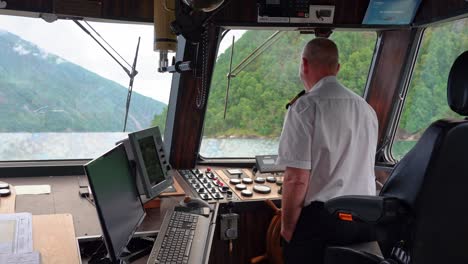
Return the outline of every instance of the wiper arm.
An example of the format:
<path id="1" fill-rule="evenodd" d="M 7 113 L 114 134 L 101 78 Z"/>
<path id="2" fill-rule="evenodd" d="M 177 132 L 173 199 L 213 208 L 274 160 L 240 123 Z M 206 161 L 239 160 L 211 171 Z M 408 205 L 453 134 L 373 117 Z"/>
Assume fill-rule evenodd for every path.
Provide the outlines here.
<path id="1" fill-rule="evenodd" d="M 72 20 L 86 33 L 110 56 L 117 62 L 130 78 L 126 103 L 126 107 L 124 123 L 123 132 L 125 132 L 127 123 L 128 115 L 132 93 L 133 87 L 134 78 L 139 73 L 136 70 L 136 66 L 139 49 L 140 41 L 140 37 L 139 37 L 135 56 L 134 61 L 132 66 L 114 49 L 112 47 L 94 28 L 85 21 L 88 27 L 90 27 L 93 32 L 102 39 L 103 42 L 113 50 L 113 52 L 117 54 L 120 58 L 122 60 L 131 68 L 129 69 L 126 67 L 110 52 L 108 50 L 93 34 L 77 20 Z"/>
<path id="2" fill-rule="evenodd" d="M 265 52 L 270 46 L 278 40 L 280 35 L 283 31 L 277 31 L 274 33 L 260 45 L 246 57 L 232 70 L 232 63 L 234 51 L 234 46 L 235 38 L 233 37 L 231 48 L 230 66 L 229 71 L 227 75 L 227 86 L 225 98 L 225 102 L 224 113 L 223 117 L 226 119 L 227 107 L 228 103 L 229 93 L 231 82 L 231 78 L 235 77 L 259 56 Z"/>
<path id="3" fill-rule="evenodd" d="M 118 63 L 127 74 L 130 78 L 132 73 L 129 69 L 128 69 L 116 58 L 107 50 L 105 46 L 100 43 L 91 33 L 88 29 L 83 26 L 79 21 L 75 20 L 73 20 L 78 26 L 94 40 L 102 49 Z M 127 62 L 104 40 L 105 43 L 121 58 L 125 61 L 130 68 L 130 64 Z M 92 28 L 92 27 L 88 24 L 89 27 Z M 94 29 L 92 30 L 95 32 L 96 32 Z M 99 34 L 98 35 L 103 39 Z"/>
<path id="4" fill-rule="evenodd" d="M 128 115 L 129 110 L 130 106 L 131 99 L 133 87 L 134 77 L 135 77 L 137 73 L 136 69 L 136 65 L 139 51 L 140 39 L 140 37 L 139 36 L 134 60 L 132 68 L 132 72 L 130 75 L 130 81 L 128 89 L 128 93 L 127 97 L 126 106 L 125 118 L 124 123 L 123 132 L 125 132 L 127 123 Z"/>
<path id="5" fill-rule="evenodd" d="M 279 36 L 281 35 L 282 31 L 277 31 L 274 33 L 260 45 L 246 57 L 230 72 L 228 76 L 235 77 L 246 67 L 251 63 L 259 56 L 265 52 L 270 46 L 278 40 L 279 40 Z"/>

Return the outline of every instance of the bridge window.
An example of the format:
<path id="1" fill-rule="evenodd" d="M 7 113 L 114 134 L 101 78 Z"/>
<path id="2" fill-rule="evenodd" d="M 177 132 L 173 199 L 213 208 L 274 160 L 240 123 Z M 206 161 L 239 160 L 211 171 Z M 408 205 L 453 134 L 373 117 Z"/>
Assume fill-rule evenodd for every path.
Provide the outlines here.
<path id="1" fill-rule="evenodd" d="M 394 158 L 399 159 L 407 153 L 415 144 L 427 127 L 436 120 L 443 118 L 461 118 L 457 114 L 451 111 L 447 103 L 446 91 L 448 76 L 451 67 L 456 58 L 468 48 L 468 19 L 463 19 L 428 28 L 425 31 L 410 85 L 392 148 L 392 153 Z"/>
<path id="2" fill-rule="evenodd" d="M 304 88 L 297 75 L 303 46 L 314 36 L 301 34 L 293 31 L 280 32 L 270 31 L 238 31 L 230 31 L 221 42 L 212 82 L 204 128 L 204 133 L 200 152 L 203 157 L 252 157 L 256 155 L 277 154 L 278 141 L 286 111 L 285 106 L 288 101 Z M 363 96 L 365 87 L 377 36 L 375 32 L 347 32 L 337 31 L 332 34 L 331 38 L 337 43 L 340 53 L 341 70 L 338 77 L 343 84 L 358 94 Z M 235 36 L 234 53 L 232 61 L 230 86 L 227 104 L 225 102 L 230 65 L 232 36 Z M 271 38 L 271 42 L 266 41 Z"/>
<path id="3" fill-rule="evenodd" d="M 0 161 L 39 160 L 90 159 L 98 156 L 113 146 L 116 141 L 126 138 L 128 132 L 146 128 L 159 121 L 169 99 L 171 79 L 157 73 L 158 56 L 153 50 L 153 26 L 116 23 L 89 23 L 125 60 L 128 64 L 119 59 L 126 68 L 130 70 L 134 59 L 139 35 L 141 41 L 136 69 L 138 73 L 134 80 L 130 108 L 128 113 L 127 130 L 123 132 L 129 81 L 129 76 L 106 52 L 71 20 L 58 20 L 52 23 L 47 23 L 41 19 L 0 15 Z M 97 34 L 88 26 L 89 31 L 98 38 Z"/>

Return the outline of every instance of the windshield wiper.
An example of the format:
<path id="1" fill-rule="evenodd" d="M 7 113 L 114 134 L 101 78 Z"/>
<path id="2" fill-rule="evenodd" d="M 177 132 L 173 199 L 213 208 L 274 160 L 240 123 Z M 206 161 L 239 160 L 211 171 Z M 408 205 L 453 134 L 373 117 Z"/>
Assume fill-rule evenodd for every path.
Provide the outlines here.
<path id="1" fill-rule="evenodd" d="M 99 36 L 104 43 L 111 48 L 113 52 L 117 54 L 120 58 L 122 60 L 128 65 L 129 69 L 122 64 L 97 38 L 85 27 L 77 20 L 72 20 L 86 33 L 110 56 L 117 62 L 130 78 L 126 103 L 125 119 L 124 120 L 123 132 L 125 132 L 127 123 L 128 115 L 132 93 L 133 87 L 134 78 L 139 73 L 136 70 L 136 66 L 139 49 L 140 41 L 140 37 L 138 38 L 138 42 L 135 56 L 134 61 L 132 66 L 107 42 L 105 40 L 94 28 L 85 21 L 86 25 L 98 36 Z"/>
<path id="2" fill-rule="evenodd" d="M 241 61 L 237 66 L 232 69 L 232 63 L 234 52 L 234 46 L 235 38 L 233 38 L 231 49 L 230 65 L 229 71 L 227 75 L 227 86 L 225 100 L 224 115 L 224 119 L 226 119 L 226 115 L 230 88 L 231 83 L 231 79 L 235 77 L 251 63 L 258 57 L 262 54 L 274 43 L 278 40 L 280 35 L 281 35 L 282 31 L 276 31 L 267 39 Z"/>

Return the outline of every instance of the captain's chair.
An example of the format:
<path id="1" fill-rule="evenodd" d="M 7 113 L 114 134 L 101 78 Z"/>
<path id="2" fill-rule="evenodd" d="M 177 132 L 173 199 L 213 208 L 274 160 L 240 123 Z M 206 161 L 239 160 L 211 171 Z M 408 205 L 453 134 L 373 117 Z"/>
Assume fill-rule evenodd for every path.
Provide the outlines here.
<path id="1" fill-rule="evenodd" d="M 331 247 L 326 250 L 325 264 L 341 263 L 354 264 L 392 263 L 417 264 L 468 263 L 468 119 L 456 120 L 443 119 L 435 122 L 427 129 L 413 149 L 400 161 L 391 174 L 378 196 L 345 196 L 330 200 L 325 205 L 330 213 L 343 216 L 349 220 L 351 215 L 354 221 L 363 221 L 376 225 L 378 241 L 383 257 L 344 247 Z M 448 104 L 452 110 L 463 116 L 468 116 L 468 51 L 464 51 L 454 62 L 449 75 L 447 89 Z"/>

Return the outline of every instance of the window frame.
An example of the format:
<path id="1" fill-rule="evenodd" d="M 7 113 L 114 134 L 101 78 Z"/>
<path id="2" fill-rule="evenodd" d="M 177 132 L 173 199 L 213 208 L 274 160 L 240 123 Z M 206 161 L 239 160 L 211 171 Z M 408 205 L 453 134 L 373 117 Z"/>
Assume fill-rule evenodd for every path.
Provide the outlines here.
<path id="1" fill-rule="evenodd" d="M 388 143 L 382 149 L 383 157 L 386 159 L 379 164 L 384 165 L 395 165 L 400 161 L 392 154 L 393 145 L 395 142 L 395 138 L 397 130 L 400 124 L 400 119 L 401 119 L 406 102 L 416 64 L 420 54 L 421 48 L 422 47 L 426 31 L 426 29 L 449 23 L 452 23 L 464 19 L 468 19 L 466 16 L 456 17 L 452 19 L 440 21 L 435 23 L 427 24 L 414 27 L 420 30 L 420 34 L 416 49 L 413 53 L 411 64 L 411 68 L 402 75 L 402 79 L 404 80 L 404 85 L 400 92 L 400 99 L 399 103 L 395 107 L 395 112 L 392 117 L 390 129 L 386 132 L 385 138 L 389 139 Z"/>
<path id="2" fill-rule="evenodd" d="M 381 145 L 376 153 L 377 157 L 380 153 L 383 160 L 377 160 L 375 165 L 392 166 L 399 162 L 393 155 L 392 150 L 396 134 L 405 104 L 412 79 L 416 63 L 420 53 L 420 49 L 424 38 L 426 27 L 419 27 L 418 30 L 419 35 L 416 39 L 416 41 L 412 43 L 412 47 L 407 57 L 407 65 L 400 77 L 400 90 L 398 94 L 397 103 L 394 103 L 393 113 L 389 122 L 389 127 L 383 137 L 382 145 Z"/>
<path id="3" fill-rule="evenodd" d="M 247 164 L 251 165 L 255 164 L 255 157 L 208 157 L 201 155 L 200 151 L 203 139 L 203 132 L 202 130 L 200 142 L 197 155 L 197 164 L 208 164 L 225 165 L 234 164 L 238 165 Z M 379 30 L 373 29 L 372 28 L 366 29 L 338 28 L 332 31 L 335 32 L 340 32 L 344 31 L 349 32 L 372 32 L 376 34 L 373 53 L 369 67 L 365 84 L 362 96 L 362 98 L 367 99 L 368 90 L 370 85 L 370 81 L 376 61 L 378 53 L 379 37 Z M 219 45 L 227 34 L 224 34 L 232 30 L 242 30 L 245 28 L 225 27 L 218 44 L 219 49 Z M 268 28 L 258 28 L 248 28 L 248 30 L 269 30 L 274 31 L 274 29 Z M 283 31 L 296 31 L 300 34 L 302 34 L 300 30 L 290 30 L 282 28 L 276 30 Z M 204 130 L 205 125 L 204 123 L 203 128 Z M 206 122 L 206 119 L 203 121 Z M 208 96 L 209 99 L 209 93 Z"/>
<path id="4" fill-rule="evenodd" d="M 79 175 L 85 174 L 81 166 L 94 159 L 93 158 L 83 157 L 71 157 L 70 159 L 58 157 L 60 158 L 44 159 L 25 159 L 19 160 L 10 159 L 0 160 L 0 169 L 1 177 L 38 176 L 56 176 Z M 125 21 L 117 23 L 113 20 L 99 19 L 86 19 L 87 22 L 97 23 L 101 22 L 118 26 L 132 25 L 143 26 L 151 26 L 151 23 L 135 22 Z M 111 133 L 115 132 L 120 133 L 132 133 L 128 129 L 124 132 L 118 131 L 105 131 L 102 133 Z M 30 18 L 40 20 L 40 18 L 35 16 L 21 16 L 19 17 Z M 84 68 L 86 70 L 91 71 L 76 63 L 66 60 L 69 62 Z M 92 133 L 95 131 L 80 131 L 79 133 Z M 85 32 L 81 32 L 83 38 L 88 38 Z M 12 16 L 13 15 L 4 13 L 6 14 L 0 14 L 0 16 Z M 170 89 L 169 94 L 173 90 L 171 81 L 171 86 L 167 87 Z M 48 132 L 24 132 L 27 133 L 50 133 Z M 105 52 L 98 47 L 95 49 L 101 52 Z M 152 99 L 162 103 L 165 102 L 153 98 Z M 141 93 L 139 94 L 145 97 L 149 97 L 149 96 Z M 103 78 L 107 78 L 97 73 L 93 72 Z M 112 79 L 107 80 L 118 83 L 117 81 Z M 70 133 L 68 132 L 51 132 L 54 133 Z M 109 56 L 107 54 L 103 53 L 103 57 Z M 22 39 L 24 36 L 16 35 Z M 35 43 L 31 42 L 33 44 L 43 49 Z M 127 89 L 129 87 L 119 84 Z M 66 21 L 68 19 L 61 19 L 58 20 Z M 132 94 L 139 92 L 134 90 Z M 126 98 L 127 94 L 122 98 L 122 100 Z M 53 54 L 55 56 L 59 56 L 61 55 Z M 131 113 L 131 107 L 128 112 Z M 15 132 L 6 132 L 9 133 L 17 133 Z M 106 148 L 112 147 L 111 145 Z"/>

